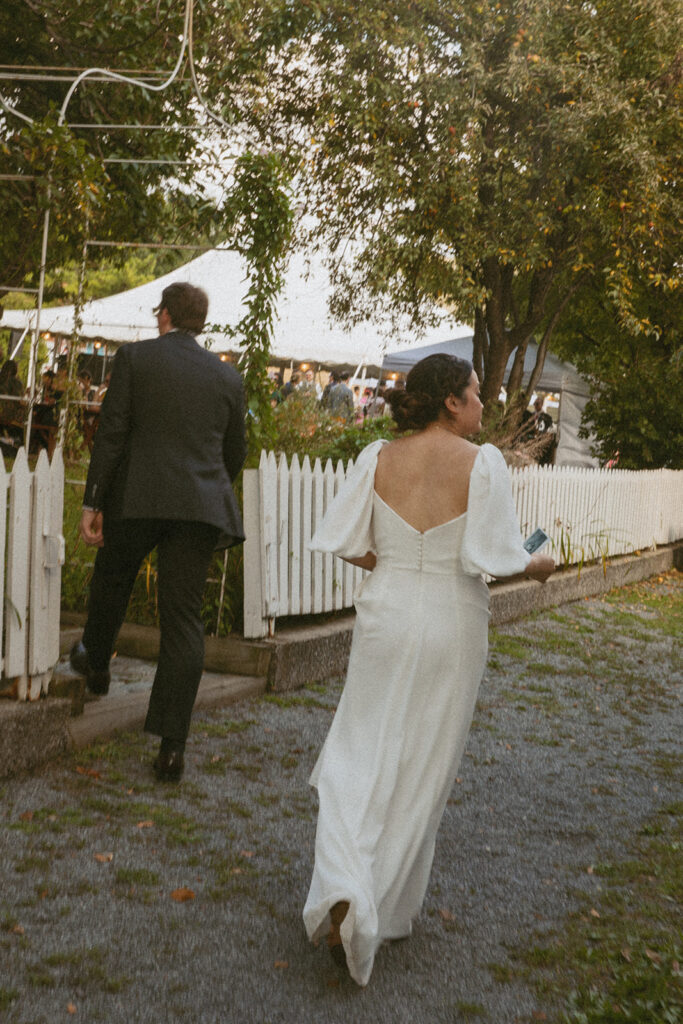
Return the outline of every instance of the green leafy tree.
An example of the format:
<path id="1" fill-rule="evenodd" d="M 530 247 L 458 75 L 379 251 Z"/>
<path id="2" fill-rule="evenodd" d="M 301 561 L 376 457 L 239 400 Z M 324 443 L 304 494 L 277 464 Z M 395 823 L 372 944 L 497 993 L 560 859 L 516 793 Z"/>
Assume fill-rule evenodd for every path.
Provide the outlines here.
<path id="1" fill-rule="evenodd" d="M 359 5 L 343 0 L 305 2 L 232 0 L 215 12 L 211 41 L 249 86 L 249 105 L 229 72 L 214 86 L 228 109 L 287 151 L 297 169 L 299 196 L 319 218 L 314 233 L 347 257 L 337 268 L 335 311 L 350 322 L 376 311 L 407 312 L 423 322 L 436 302 L 475 326 L 475 365 L 488 402 L 496 401 L 508 358 L 515 354 L 508 390 L 520 391 L 524 353 L 532 338 L 539 342 L 539 360 L 522 405 L 534 386 L 556 327 L 584 289 L 598 287 L 620 325 L 635 337 L 649 330 L 633 300 L 634 280 L 663 276 L 680 221 L 680 187 L 675 168 L 679 147 L 682 11 L 676 0 L 609 0 L 591 4 L 575 0 L 470 0 L 461 4 L 439 0 L 371 0 Z M 665 278 L 661 288 L 672 290 L 676 282 Z"/>
<path id="2" fill-rule="evenodd" d="M 604 462 L 618 454 L 619 468 L 646 469 L 662 467 L 683 469 L 683 349 L 680 343 L 680 325 L 683 320 L 683 295 L 679 289 L 672 294 L 649 282 L 635 281 L 630 299 L 641 323 L 657 324 L 656 328 L 636 333 L 619 324 L 607 296 L 595 289 L 586 291 L 574 305 L 571 317 L 560 327 L 557 345 L 560 351 L 570 353 L 575 364 L 591 383 L 591 397 L 584 414 L 586 431 L 594 438 L 593 453 Z"/>

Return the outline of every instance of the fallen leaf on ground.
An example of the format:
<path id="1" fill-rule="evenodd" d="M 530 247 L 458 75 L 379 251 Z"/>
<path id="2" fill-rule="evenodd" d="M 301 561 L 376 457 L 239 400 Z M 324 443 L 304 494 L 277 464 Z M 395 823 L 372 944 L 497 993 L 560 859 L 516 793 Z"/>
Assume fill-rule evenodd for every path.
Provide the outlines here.
<path id="1" fill-rule="evenodd" d="M 621 951 L 621 954 L 624 959 L 625 960 L 630 963 L 632 962 L 631 952 L 628 947 L 624 947 Z"/>
<path id="2" fill-rule="evenodd" d="M 12 929 L 12 932 L 16 934 L 22 935 L 26 932 L 23 926 L 17 923 Z"/>
<path id="3" fill-rule="evenodd" d="M 77 773 L 99 779 L 101 778 L 101 773 L 93 768 L 86 768 L 82 766 L 77 766 L 76 771 Z"/>
<path id="4" fill-rule="evenodd" d="M 150 828 L 154 826 L 154 822 L 151 820 L 145 820 L 137 823 L 137 828 L 141 829 L 146 828 Z"/>
<path id="5" fill-rule="evenodd" d="M 591 916 L 592 916 L 596 918 L 600 918 L 600 913 L 594 908 L 593 907 L 590 911 Z"/>
<path id="6" fill-rule="evenodd" d="M 171 894 L 171 898 L 177 902 L 185 902 L 195 898 L 195 892 L 186 887 L 181 887 L 174 890 Z"/>
<path id="7" fill-rule="evenodd" d="M 586 869 L 588 874 L 591 875 L 594 873 L 594 869 L 592 865 L 589 865 L 587 869 Z"/>
<path id="8" fill-rule="evenodd" d="M 442 909 L 438 910 L 441 917 L 444 921 L 455 921 L 455 916 L 451 912 L 446 909 Z"/>
<path id="9" fill-rule="evenodd" d="M 652 963 L 659 964 L 661 961 L 661 956 L 654 951 L 650 949 L 646 948 L 645 953 L 646 957 L 651 960 Z"/>
<path id="10" fill-rule="evenodd" d="M 241 857 L 250 858 L 254 856 L 254 851 L 243 850 L 239 852 Z"/>
<path id="11" fill-rule="evenodd" d="M 275 969 L 276 968 L 280 969 L 284 968 L 288 968 L 289 964 L 288 965 L 288 961 L 280 960 L 278 960 L 274 962 Z"/>
<path id="12" fill-rule="evenodd" d="M 71 1002 L 70 1001 L 67 1005 L 67 1012 L 70 1014 L 74 1014 L 77 1012 L 77 1008 L 75 1004 Z"/>
<path id="13" fill-rule="evenodd" d="M 532 1016 L 534 1020 L 543 1021 L 547 1021 L 547 1015 L 542 1011 L 537 1010 L 533 1012 Z"/>
<path id="14" fill-rule="evenodd" d="M 34 812 L 32 811 L 27 811 L 19 815 L 20 820 L 29 822 L 33 820 Z"/>
<path id="15" fill-rule="evenodd" d="M 113 852 L 107 852 L 105 853 L 96 853 L 94 856 L 95 860 L 101 863 L 105 863 L 113 861 Z"/>

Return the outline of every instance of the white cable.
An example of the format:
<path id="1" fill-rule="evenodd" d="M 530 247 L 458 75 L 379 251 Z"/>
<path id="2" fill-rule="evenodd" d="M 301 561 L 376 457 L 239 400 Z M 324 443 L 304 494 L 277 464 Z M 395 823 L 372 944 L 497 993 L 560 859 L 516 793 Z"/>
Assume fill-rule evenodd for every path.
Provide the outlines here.
<path id="1" fill-rule="evenodd" d="M 61 107 L 58 122 L 59 126 L 63 124 L 67 108 L 75 90 L 84 79 L 96 74 L 103 75 L 107 80 L 116 81 L 138 86 L 149 91 L 160 92 L 167 88 L 176 78 L 182 66 L 188 42 L 188 28 L 191 23 L 192 10 L 194 0 L 186 0 L 182 41 L 180 52 L 175 66 L 170 76 L 161 85 L 152 85 L 147 81 L 124 75 L 101 68 L 89 68 L 84 71 L 74 80 L 67 93 Z M 7 112 L 30 124 L 34 124 L 34 119 L 24 114 L 9 104 L 0 93 L 0 105 Z"/>
<path id="2" fill-rule="evenodd" d="M 234 128 L 219 115 L 214 113 L 208 106 L 202 96 L 195 70 L 195 64 L 193 50 L 193 0 L 191 0 L 190 7 L 190 13 L 188 29 L 188 61 L 191 79 L 197 99 L 200 105 L 205 112 L 213 121 L 230 130 Z"/>
<path id="3" fill-rule="evenodd" d="M 146 81 L 123 75 L 100 68 L 90 68 L 80 74 L 74 81 L 68 91 L 62 104 L 58 124 L 63 124 L 68 104 L 75 90 L 82 81 L 91 75 L 98 73 L 111 80 L 139 86 L 150 91 L 160 92 L 167 88 L 175 79 L 181 69 L 188 41 L 188 26 L 191 22 L 193 0 L 186 0 L 182 44 L 176 64 L 169 78 L 159 86 L 151 85 Z"/>

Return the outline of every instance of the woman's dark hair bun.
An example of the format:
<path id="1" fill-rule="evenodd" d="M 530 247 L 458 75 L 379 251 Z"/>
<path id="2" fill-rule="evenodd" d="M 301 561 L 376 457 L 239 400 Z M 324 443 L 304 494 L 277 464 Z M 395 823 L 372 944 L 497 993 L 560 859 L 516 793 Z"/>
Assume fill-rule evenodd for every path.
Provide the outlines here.
<path id="1" fill-rule="evenodd" d="M 418 430 L 437 420 L 444 405 L 446 398 L 450 395 L 461 398 L 469 384 L 473 370 L 471 362 L 442 353 L 428 356 L 419 362 L 412 368 L 407 377 L 405 391 L 398 391 L 392 395 L 390 402 L 393 416 L 400 430 Z"/>

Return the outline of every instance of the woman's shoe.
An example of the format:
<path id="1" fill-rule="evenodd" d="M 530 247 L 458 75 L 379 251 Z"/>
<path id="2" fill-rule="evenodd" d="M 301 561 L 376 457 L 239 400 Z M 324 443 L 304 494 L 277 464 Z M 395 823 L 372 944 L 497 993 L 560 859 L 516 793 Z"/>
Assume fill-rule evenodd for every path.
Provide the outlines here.
<path id="1" fill-rule="evenodd" d="M 333 906 L 330 911 L 331 927 L 327 937 L 327 943 L 330 954 L 335 963 L 340 967 L 347 968 L 347 963 L 345 950 L 341 939 L 340 930 L 341 925 L 347 914 L 350 904 L 346 901 L 340 901 Z"/>

